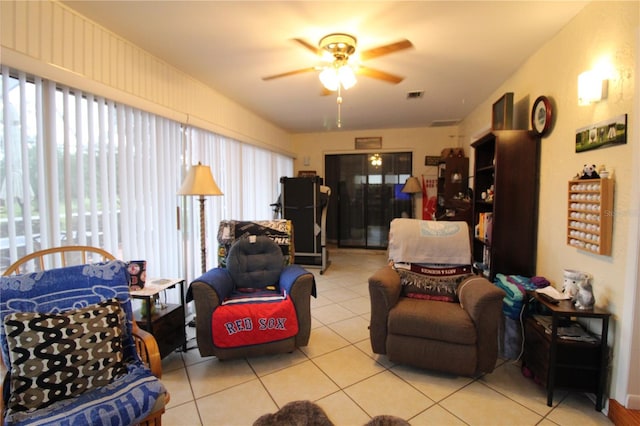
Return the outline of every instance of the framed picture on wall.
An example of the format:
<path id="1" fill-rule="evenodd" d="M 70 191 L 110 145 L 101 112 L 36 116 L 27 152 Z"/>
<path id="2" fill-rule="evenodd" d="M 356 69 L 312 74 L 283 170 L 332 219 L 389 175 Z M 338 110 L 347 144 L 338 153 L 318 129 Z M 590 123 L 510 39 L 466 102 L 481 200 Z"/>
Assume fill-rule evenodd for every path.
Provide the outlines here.
<path id="1" fill-rule="evenodd" d="M 382 149 L 382 137 L 356 137 L 355 140 L 355 149 Z"/>
<path id="2" fill-rule="evenodd" d="M 611 119 L 592 124 L 588 126 L 577 129 L 576 133 L 575 152 L 577 153 L 595 149 L 627 144 L 627 114 L 622 114 Z"/>
<path id="3" fill-rule="evenodd" d="M 513 125 L 513 92 L 507 92 L 493 104 L 492 113 L 492 130 L 511 130 Z"/>

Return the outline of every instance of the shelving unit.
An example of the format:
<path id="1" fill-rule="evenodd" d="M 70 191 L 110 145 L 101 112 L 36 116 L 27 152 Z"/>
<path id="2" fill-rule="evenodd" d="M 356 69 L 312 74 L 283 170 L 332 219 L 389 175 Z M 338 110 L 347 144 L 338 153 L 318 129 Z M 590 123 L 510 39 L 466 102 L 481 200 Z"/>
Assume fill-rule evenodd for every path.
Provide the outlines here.
<path id="1" fill-rule="evenodd" d="M 539 160 L 540 139 L 529 131 L 518 130 L 492 131 L 474 143 L 473 208 L 472 228 L 474 232 L 473 257 L 475 269 L 492 281 L 497 273 L 531 276 L 535 274 L 535 263 L 537 220 Z M 481 229 L 481 220 L 491 215 L 491 227 Z"/>
<path id="2" fill-rule="evenodd" d="M 571 180 L 568 184 L 567 244 L 585 251 L 602 255 L 610 255 L 612 246 L 613 204 L 614 180 L 606 178 L 607 179 L 589 179 Z"/>
<path id="3" fill-rule="evenodd" d="M 470 212 L 471 208 L 470 204 L 462 199 L 466 195 L 468 187 L 469 158 L 462 155 L 453 154 L 450 156 L 441 158 L 438 169 L 438 205 L 436 214 L 437 220 L 467 221 L 470 225 Z"/>

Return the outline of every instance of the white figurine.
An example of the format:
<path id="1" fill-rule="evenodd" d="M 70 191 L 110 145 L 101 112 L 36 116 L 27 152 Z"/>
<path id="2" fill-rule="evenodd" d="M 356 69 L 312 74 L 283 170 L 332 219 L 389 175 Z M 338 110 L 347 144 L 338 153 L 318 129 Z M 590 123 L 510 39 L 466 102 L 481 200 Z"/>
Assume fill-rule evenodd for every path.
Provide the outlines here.
<path id="1" fill-rule="evenodd" d="M 563 286 L 562 290 L 563 294 L 569 297 L 573 302 L 578 292 L 578 284 L 579 280 L 574 277 L 568 276 L 565 275 L 563 282 Z"/>
<path id="2" fill-rule="evenodd" d="M 574 300 L 575 307 L 578 309 L 585 310 L 592 309 L 595 303 L 595 298 L 593 294 L 592 286 L 588 277 L 586 279 L 578 283 L 578 290 Z"/>

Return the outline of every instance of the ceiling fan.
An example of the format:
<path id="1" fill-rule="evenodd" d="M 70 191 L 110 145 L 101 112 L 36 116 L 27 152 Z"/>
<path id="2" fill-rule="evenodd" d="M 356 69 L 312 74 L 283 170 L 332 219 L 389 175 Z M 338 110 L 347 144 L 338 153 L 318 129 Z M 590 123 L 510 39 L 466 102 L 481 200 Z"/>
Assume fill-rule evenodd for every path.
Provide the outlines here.
<path id="1" fill-rule="evenodd" d="M 398 84 L 405 78 L 376 69 L 361 65 L 355 61 L 359 57 L 359 61 L 364 61 L 409 48 L 413 46 L 411 42 L 405 39 L 389 44 L 362 51 L 359 55 L 354 55 L 356 51 L 357 41 L 355 37 L 345 33 L 332 33 L 322 38 L 317 47 L 302 39 L 298 38 L 292 39 L 326 61 L 325 65 L 304 68 L 264 77 L 262 79 L 266 81 L 308 72 L 320 71 L 320 79 L 326 89 L 330 91 L 335 91 L 341 88 L 347 89 L 356 83 L 354 73 L 388 82 L 394 84 Z"/>

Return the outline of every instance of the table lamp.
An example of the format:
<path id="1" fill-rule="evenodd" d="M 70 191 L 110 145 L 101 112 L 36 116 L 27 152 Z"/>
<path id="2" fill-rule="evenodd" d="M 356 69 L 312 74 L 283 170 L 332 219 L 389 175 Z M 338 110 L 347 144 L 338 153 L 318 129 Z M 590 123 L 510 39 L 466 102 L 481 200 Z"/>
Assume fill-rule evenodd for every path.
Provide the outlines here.
<path id="1" fill-rule="evenodd" d="M 414 217 L 415 212 L 414 201 L 414 194 L 422 192 L 422 189 L 419 181 L 417 177 L 411 176 L 406 180 L 405 184 L 402 189 L 401 192 L 410 194 L 411 200 L 411 217 Z"/>

